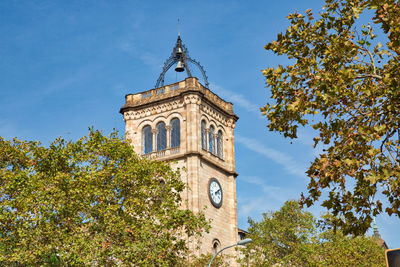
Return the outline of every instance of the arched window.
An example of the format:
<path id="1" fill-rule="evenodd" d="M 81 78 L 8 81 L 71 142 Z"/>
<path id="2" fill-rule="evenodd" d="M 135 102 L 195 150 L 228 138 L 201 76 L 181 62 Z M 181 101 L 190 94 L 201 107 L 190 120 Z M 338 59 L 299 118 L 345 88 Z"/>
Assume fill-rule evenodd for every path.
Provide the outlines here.
<path id="1" fill-rule="evenodd" d="M 203 119 L 203 121 L 201 121 L 201 141 L 202 149 L 207 150 L 207 142 L 206 127 L 206 123 Z"/>
<path id="2" fill-rule="evenodd" d="M 163 122 L 159 122 L 156 127 L 157 129 L 157 151 L 165 150 L 166 148 L 166 130 L 165 123 Z"/>
<path id="3" fill-rule="evenodd" d="M 210 126 L 209 132 L 208 137 L 209 135 L 209 151 L 214 154 L 215 154 L 215 148 L 214 131 L 215 131 L 214 126 Z"/>
<path id="4" fill-rule="evenodd" d="M 216 254 L 220 249 L 221 245 L 219 240 L 218 239 L 214 239 L 212 243 L 212 249 L 214 254 Z"/>
<path id="5" fill-rule="evenodd" d="M 217 136 L 217 155 L 219 158 L 223 158 L 223 137 L 222 132 L 223 131 L 219 130 Z"/>
<path id="6" fill-rule="evenodd" d="M 151 126 L 147 125 L 148 126 L 143 127 L 142 132 L 143 148 L 143 152 L 144 154 L 151 153 L 153 149 L 153 142 L 152 131 Z"/>
<path id="7" fill-rule="evenodd" d="M 180 145 L 180 122 L 178 118 L 175 118 L 171 120 L 171 133 L 170 137 L 171 143 L 171 148 L 179 147 Z"/>

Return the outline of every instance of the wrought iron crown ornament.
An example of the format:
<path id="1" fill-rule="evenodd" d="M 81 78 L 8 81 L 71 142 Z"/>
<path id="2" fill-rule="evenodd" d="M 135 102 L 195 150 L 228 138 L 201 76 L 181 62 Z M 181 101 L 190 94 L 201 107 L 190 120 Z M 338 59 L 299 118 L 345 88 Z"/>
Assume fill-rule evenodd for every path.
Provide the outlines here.
<path id="1" fill-rule="evenodd" d="M 156 83 L 155 88 L 164 86 L 164 81 L 166 72 L 174 65 L 176 64 L 175 71 L 180 72 L 186 71 L 188 77 L 193 77 L 190 68 L 189 63 L 190 63 L 197 67 L 200 71 L 203 77 L 204 83 L 207 88 L 209 87 L 208 78 L 205 71 L 203 67 L 199 62 L 195 60 L 190 57 L 187 48 L 182 43 L 180 36 L 179 34 L 177 40 L 175 47 L 174 47 L 170 57 L 165 61 L 162 71 Z"/>

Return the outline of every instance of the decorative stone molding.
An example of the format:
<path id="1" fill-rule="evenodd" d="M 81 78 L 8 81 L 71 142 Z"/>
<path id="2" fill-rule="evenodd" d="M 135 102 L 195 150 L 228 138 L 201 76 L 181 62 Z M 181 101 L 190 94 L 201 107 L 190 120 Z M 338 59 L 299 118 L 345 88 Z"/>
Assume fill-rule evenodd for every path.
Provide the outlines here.
<path id="1" fill-rule="evenodd" d="M 200 110 L 204 112 L 203 113 L 207 115 L 211 118 L 215 120 L 221 124 L 224 125 L 226 125 L 227 121 L 226 117 L 224 116 L 219 112 L 218 112 L 213 108 L 207 105 L 202 103 L 200 107 Z"/>
<path id="2" fill-rule="evenodd" d="M 180 154 L 180 147 L 177 147 L 173 148 L 168 148 L 164 150 L 159 151 L 155 151 L 145 154 L 140 155 L 145 158 L 152 159 L 156 159 L 161 158 L 167 156 L 176 155 Z"/>
<path id="3" fill-rule="evenodd" d="M 228 119 L 226 125 L 230 128 L 234 129 L 236 124 L 235 122 L 236 121 L 232 119 Z"/>
<path id="4" fill-rule="evenodd" d="M 192 94 L 190 95 L 185 95 L 184 97 L 184 101 L 185 105 L 190 104 L 196 104 L 200 105 L 201 101 L 201 97 L 198 95 Z"/>
<path id="5" fill-rule="evenodd" d="M 134 110 L 126 111 L 124 113 L 124 119 L 125 121 L 130 120 L 134 120 L 143 118 L 148 116 L 162 113 L 168 111 L 175 110 L 178 108 L 183 107 L 183 104 L 184 105 L 182 100 L 177 100 L 169 102 L 150 107 L 135 111 Z"/>

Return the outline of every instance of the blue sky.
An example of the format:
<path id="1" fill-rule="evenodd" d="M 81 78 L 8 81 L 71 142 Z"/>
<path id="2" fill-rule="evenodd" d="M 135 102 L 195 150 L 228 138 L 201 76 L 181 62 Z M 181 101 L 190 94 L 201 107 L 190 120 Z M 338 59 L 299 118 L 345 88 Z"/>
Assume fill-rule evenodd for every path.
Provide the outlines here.
<path id="1" fill-rule="evenodd" d="M 118 112 L 124 101 L 124 95 L 153 88 L 164 62 L 169 56 L 176 41 L 178 28 L 177 21 L 179 17 L 181 37 L 191 56 L 202 64 L 207 72 L 211 89 L 226 100 L 234 103 L 235 112 L 240 117 L 236 129 L 237 190 L 239 227 L 246 228 L 248 216 L 258 220 L 263 212 L 279 209 L 286 200 L 299 198 L 301 192 L 305 191 L 308 180 L 304 173 L 308 165 L 319 152 L 311 147 L 313 132 L 307 129 L 301 130 L 299 140 L 284 139 L 281 135 L 269 132 L 266 127 L 267 121 L 260 115 L 259 108 L 267 102 L 269 95 L 261 71 L 267 67 L 287 63 L 285 58 L 278 57 L 264 50 L 263 46 L 287 28 L 286 14 L 295 11 L 302 12 L 309 8 L 318 11 L 323 1 L 312 0 L 250 1 L 139 1 L 99 1 L 0 1 L 0 136 L 7 138 L 17 137 L 28 140 L 38 140 L 46 144 L 60 136 L 70 139 L 76 139 L 87 134 L 89 125 L 108 134 L 114 128 L 124 133 L 124 121 Z M 381 215 L 377 219 L 380 232 L 390 247 L 400 247 L 399 218 Z M 166 83 L 178 81 L 186 77 L 173 73 L 168 76 Z M 324 210 L 316 206 L 310 209 L 317 216 Z"/>

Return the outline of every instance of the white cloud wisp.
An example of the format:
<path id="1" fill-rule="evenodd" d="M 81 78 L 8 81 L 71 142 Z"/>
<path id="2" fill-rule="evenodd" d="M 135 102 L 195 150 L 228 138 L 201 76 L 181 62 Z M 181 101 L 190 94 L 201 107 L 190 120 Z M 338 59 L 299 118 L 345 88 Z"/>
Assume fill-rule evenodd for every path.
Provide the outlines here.
<path id="1" fill-rule="evenodd" d="M 254 139 L 249 138 L 238 135 L 236 137 L 236 141 L 244 146 L 249 149 L 277 163 L 283 167 L 288 173 L 301 177 L 305 177 L 305 167 L 302 166 L 289 155 L 275 149 L 268 147 Z"/>

